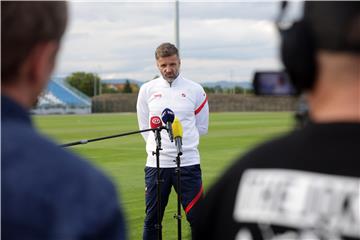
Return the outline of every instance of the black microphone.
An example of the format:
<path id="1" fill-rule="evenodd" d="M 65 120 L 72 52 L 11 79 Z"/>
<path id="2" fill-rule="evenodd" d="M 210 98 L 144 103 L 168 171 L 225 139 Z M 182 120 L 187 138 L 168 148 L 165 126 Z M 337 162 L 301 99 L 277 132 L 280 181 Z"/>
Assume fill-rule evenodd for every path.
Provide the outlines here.
<path id="1" fill-rule="evenodd" d="M 173 142 L 173 137 L 172 124 L 174 121 L 175 116 L 173 111 L 168 108 L 165 108 L 161 114 L 162 120 L 165 124 L 169 135 L 170 141 Z"/>

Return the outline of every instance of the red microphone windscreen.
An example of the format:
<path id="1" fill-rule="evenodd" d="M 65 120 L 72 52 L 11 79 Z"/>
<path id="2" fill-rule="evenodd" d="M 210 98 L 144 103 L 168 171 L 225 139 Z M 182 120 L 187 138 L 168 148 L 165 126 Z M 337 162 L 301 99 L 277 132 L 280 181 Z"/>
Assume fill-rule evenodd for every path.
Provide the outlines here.
<path id="1" fill-rule="evenodd" d="M 152 129 L 161 127 L 162 126 L 162 122 L 160 118 L 161 117 L 156 116 L 152 116 L 154 117 L 151 117 L 150 122 L 150 126 Z"/>

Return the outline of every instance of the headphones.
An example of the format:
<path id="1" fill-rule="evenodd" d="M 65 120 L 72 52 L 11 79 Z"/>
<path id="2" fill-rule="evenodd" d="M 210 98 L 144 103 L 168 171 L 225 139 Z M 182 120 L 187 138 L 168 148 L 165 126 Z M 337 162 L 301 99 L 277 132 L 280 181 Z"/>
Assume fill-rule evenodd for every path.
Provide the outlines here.
<path id="1" fill-rule="evenodd" d="M 279 31 L 281 39 L 281 58 L 291 81 L 298 93 L 309 90 L 314 86 L 316 75 L 316 68 L 314 40 L 309 29 L 308 24 L 304 19 L 294 22 L 290 28 L 281 27 L 287 4 L 287 0 L 281 3 L 281 11 L 276 21 L 276 25 Z"/>

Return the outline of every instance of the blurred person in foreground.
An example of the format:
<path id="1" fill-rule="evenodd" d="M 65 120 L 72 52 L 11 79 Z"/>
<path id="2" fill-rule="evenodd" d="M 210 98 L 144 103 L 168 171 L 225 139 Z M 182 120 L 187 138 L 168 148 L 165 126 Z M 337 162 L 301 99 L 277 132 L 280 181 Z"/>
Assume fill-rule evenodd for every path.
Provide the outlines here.
<path id="1" fill-rule="evenodd" d="M 203 203 L 200 207 L 200 218 L 195 227 L 193 239 L 235 239 L 240 240 L 263 239 L 306 240 L 327 239 L 331 240 L 346 239 L 360 239 L 360 125 L 360 2 L 305 2 L 303 19 L 285 31 L 280 28 L 282 36 L 282 60 L 295 86 L 301 91 L 307 93 L 310 109 L 310 121 L 305 127 L 266 143 L 253 150 L 237 161 L 216 183 L 206 195 Z"/>
<path id="2" fill-rule="evenodd" d="M 163 43 L 156 49 L 155 54 L 157 66 L 161 74 L 161 76 L 148 82 L 142 86 L 139 92 L 137 104 L 137 114 L 140 129 L 144 129 L 149 128 L 149 123 L 152 116 L 161 116 L 162 111 L 166 108 L 172 109 L 182 125 L 184 130 L 182 141 L 183 154 L 180 159 L 181 173 L 181 203 L 184 209 L 188 221 L 192 227 L 196 221 L 198 205 L 203 196 L 203 192 L 200 162 L 200 155 L 197 147 L 198 147 L 200 136 L 206 134 L 208 130 L 208 124 L 209 110 L 207 97 L 201 85 L 185 78 L 180 73 L 180 66 L 181 64 L 178 50 L 172 43 Z M 152 153 L 156 148 L 155 137 L 153 133 L 146 132 L 142 134 L 146 142 L 147 160 L 145 170 L 145 186 L 146 215 L 144 223 L 144 230 L 143 239 L 158 239 L 157 229 L 155 227 L 158 221 L 157 206 L 157 189 L 156 184 L 157 178 L 156 158 Z M 162 150 L 160 153 L 160 176 L 162 180 L 161 187 L 161 220 L 162 218 L 173 186 L 177 192 L 176 171 L 176 163 L 175 161 L 177 154 L 175 143 L 170 141 L 169 137 L 165 130 L 161 132 Z"/>
<path id="3" fill-rule="evenodd" d="M 106 240 L 125 239 L 125 231 L 123 214 L 119 207 L 116 190 L 110 181 L 101 173 L 84 160 L 60 148 L 35 130 L 28 112 L 35 104 L 39 95 L 46 86 L 56 62 L 56 58 L 67 21 L 67 4 L 63 2 L 7 2 L 1 1 L 1 102 L 1 211 L 1 226 L 3 239 L 69 240 L 82 239 L 102 239 Z"/>

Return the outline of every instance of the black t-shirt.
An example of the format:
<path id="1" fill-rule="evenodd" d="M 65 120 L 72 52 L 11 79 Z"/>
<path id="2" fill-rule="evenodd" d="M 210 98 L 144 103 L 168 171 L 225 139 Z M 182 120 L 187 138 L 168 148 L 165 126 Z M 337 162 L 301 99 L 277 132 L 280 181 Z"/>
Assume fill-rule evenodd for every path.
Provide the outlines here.
<path id="1" fill-rule="evenodd" d="M 278 239 L 291 240 L 328 239 L 332 240 L 341 239 L 360 239 L 360 123 L 335 123 L 319 124 L 311 123 L 304 128 L 262 145 L 249 153 L 235 163 L 208 192 L 200 208 L 200 218 L 194 229 L 193 239 L 237 239 L 245 240 L 260 239 L 273 240 Z"/>

